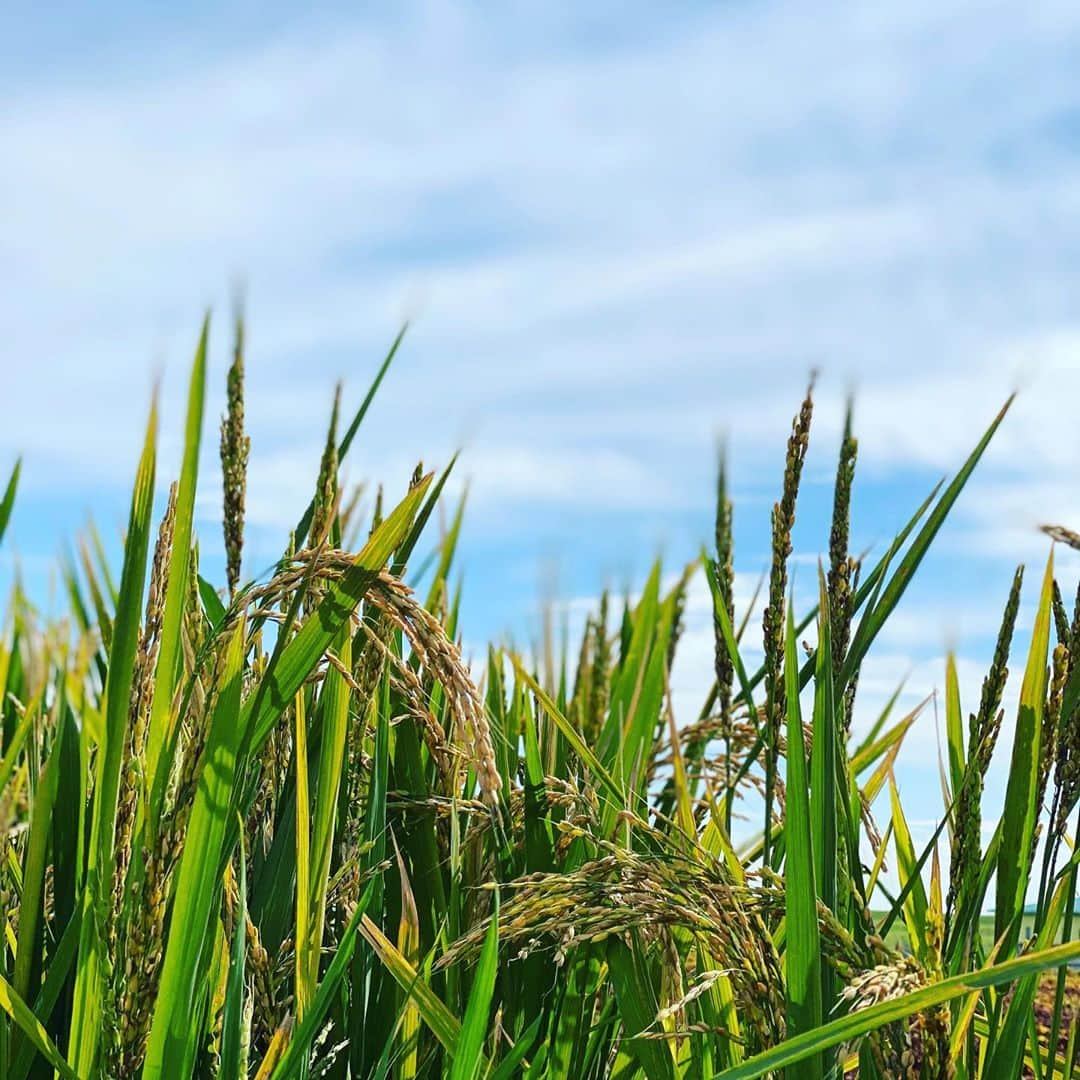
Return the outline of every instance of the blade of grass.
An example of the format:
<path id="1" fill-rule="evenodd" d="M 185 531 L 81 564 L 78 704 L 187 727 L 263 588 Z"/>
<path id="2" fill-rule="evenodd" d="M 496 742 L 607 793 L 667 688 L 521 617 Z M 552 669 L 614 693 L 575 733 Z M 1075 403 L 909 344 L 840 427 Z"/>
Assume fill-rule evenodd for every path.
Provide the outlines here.
<path id="1" fill-rule="evenodd" d="M 831 624 L 824 571 L 819 564 L 819 625 L 814 686 L 813 732 L 811 756 L 810 799 L 815 876 L 821 902 L 831 911 L 837 911 L 837 776 L 839 752 L 839 735 L 833 685 Z M 823 1006 L 827 1013 L 831 1007 L 831 994 L 826 993 Z M 797 680 L 793 692 L 798 693 Z"/>
<path id="2" fill-rule="evenodd" d="M 331 664 L 325 678 L 321 702 L 321 718 L 314 812 L 312 818 L 310 926 L 307 949 L 308 981 L 313 989 L 317 977 L 325 924 L 326 905 L 341 779 L 346 766 L 345 751 L 349 717 L 350 690 L 340 669 Z M 335 644 L 335 652 L 344 670 L 352 671 L 352 638 L 348 628 L 343 628 Z"/>
<path id="3" fill-rule="evenodd" d="M 0 499 L 0 541 L 2 541 L 10 520 L 14 504 L 21 468 L 21 458 L 16 460 L 3 495 Z"/>
<path id="4" fill-rule="evenodd" d="M 288 1045 L 273 1071 L 273 1080 L 291 1080 L 299 1075 L 303 1065 L 306 1061 L 323 1020 L 333 1001 L 352 961 L 359 935 L 358 928 L 373 895 L 375 882 L 371 881 L 365 889 L 341 936 L 341 941 L 331 961 L 305 1018 L 294 1030 Z"/>
<path id="5" fill-rule="evenodd" d="M 602 784 L 611 798 L 621 809 L 624 799 L 623 791 L 597 757 L 585 742 L 582 736 L 558 708 L 555 703 L 539 684 L 525 669 L 517 657 L 512 655 L 511 659 L 519 678 L 530 690 L 578 756 Z"/>
<path id="6" fill-rule="evenodd" d="M 293 712 L 294 724 L 295 813 L 296 822 L 295 839 L 296 906 L 295 911 L 295 985 L 296 1013 L 298 1020 L 302 1020 L 310 997 L 314 992 L 314 985 L 317 972 L 312 971 L 312 958 L 317 969 L 318 953 L 312 954 L 312 935 L 310 915 L 311 888 L 310 831 L 310 803 L 308 777 L 307 721 L 304 690 L 295 695 Z"/>
<path id="7" fill-rule="evenodd" d="M 1048 949 L 1025 954 L 999 964 L 990 965 L 973 972 L 950 977 L 827 1023 L 813 1031 L 795 1036 L 720 1074 L 720 1080 L 752 1080 L 797 1063 L 818 1052 L 853 1040 L 884 1025 L 971 993 L 998 986 L 1080 958 L 1080 940 Z"/>
<path id="8" fill-rule="evenodd" d="M 157 405 L 153 402 L 135 482 L 125 546 L 116 618 L 109 652 L 102 740 L 97 752 L 97 766 L 82 908 L 81 933 L 68 1059 L 78 1074 L 89 1075 L 94 1067 L 101 1026 L 102 996 L 101 977 L 104 945 L 98 934 L 110 899 L 114 868 L 114 835 L 121 767 L 126 736 L 134 663 L 140 627 L 154 485 Z"/>
<path id="9" fill-rule="evenodd" d="M 1019 1076 L 1030 1024 L 1034 1021 L 1033 1007 L 1038 975 L 1030 974 L 1019 982 L 1007 1008 L 1003 1022 L 992 1045 L 992 1051 L 987 1062 L 985 1072 L 986 1076 Z M 1067 887 L 1067 881 L 1061 880 L 1052 898 L 1045 923 L 1038 934 L 1031 951 L 1046 950 L 1053 942 L 1064 912 Z M 1033 1038 L 1031 1050 L 1033 1054 L 1038 1052 L 1038 1046 Z"/>
<path id="10" fill-rule="evenodd" d="M 153 698 L 146 736 L 146 774 L 153 777 L 161 749 L 174 722 L 174 695 L 180 664 L 182 619 L 189 592 L 188 586 L 193 520 L 205 395 L 207 348 L 210 321 L 208 314 L 204 320 L 193 363 L 189 389 L 183 458 L 177 496 L 172 545 L 162 619 Z"/>
<path id="11" fill-rule="evenodd" d="M 33 1013 L 25 1002 L 4 978 L 0 975 L 0 1007 L 6 1012 L 35 1048 L 65 1080 L 78 1080 L 78 1076 L 65 1060 L 50 1038 L 45 1028 Z"/>
<path id="12" fill-rule="evenodd" d="M 36 982 L 39 976 L 47 852 L 52 826 L 52 815 L 58 788 L 63 730 L 46 762 L 36 788 L 24 862 L 22 888 L 19 903 L 18 945 L 16 954 L 14 990 L 25 1001 L 34 999 L 38 989 Z"/>
<path id="13" fill-rule="evenodd" d="M 494 894 L 494 907 L 475 974 L 450 1074 L 450 1080 L 480 1080 L 484 1061 L 483 1045 L 488 1026 L 488 1019 L 494 994 L 498 960 L 498 921 L 499 901 L 497 890 Z"/>
<path id="14" fill-rule="evenodd" d="M 360 932 L 401 988 L 414 998 L 424 1021 L 446 1051 L 452 1057 L 456 1054 L 461 1032 L 461 1025 L 416 970 L 393 944 L 365 915 L 358 924 Z M 485 1059 L 482 1066 L 485 1070 L 489 1067 Z"/>
<path id="15" fill-rule="evenodd" d="M 925 929 L 926 931 L 928 903 L 921 874 L 921 867 L 917 861 L 912 840 L 895 781 L 894 777 L 890 775 L 890 796 L 898 874 L 901 887 L 906 898 L 902 905 L 902 911 L 909 935 L 912 950 L 923 964 L 927 962 Z M 928 850 L 934 851 L 934 844 Z"/>
<path id="16" fill-rule="evenodd" d="M 878 601 L 868 609 L 859 623 L 843 665 L 840 686 L 846 686 L 854 675 L 874 639 L 902 596 L 934 539 L 1013 402 L 1015 395 L 1011 395 L 1006 402 L 953 480 L 944 491 L 883 590 Z"/>
<path id="17" fill-rule="evenodd" d="M 240 832 L 240 845 L 237 860 L 237 900 L 234 931 L 229 954 L 228 976 L 223 1010 L 219 1080 L 242 1080 L 247 1071 L 243 1052 L 244 1040 L 244 1006 L 247 910 L 246 851 L 243 828 Z"/>
<path id="18" fill-rule="evenodd" d="M 251 753 L 258 751 L 286 706 L 317 662 L 324 654 L 361 600 L 372 582 L 407 532 L 430 482 L 429 475 L 413 488 L 373 534 L 342 578 L 332 583 L 320 604 L 282 651 L 278 662 L 267 669 L 256 690 L 243 707 L 242 724 L 251 734 Z"/>
<path id="19" fill-rule="evenodd" d="M 955 655 L 950 649 L 946 661 L 946 677 L 945 704 L 950 786 L 949 799 L 955 799 L 959 796 L 963 783 L 966 756 L 963 723 Z"/>
<path id="20" fill-rule="evenodd" d="M 798 684 L 798 660 L 793 617 L 790 602 L 788 608 L 784 664 L 787 713 L 787 795 L 785 825 L 786 859 L 785 889 L 787 941 L 786 956 L 787 1001 L 787 1031 L 792 1034 L 816 1030 L 822 1023 L 822 980 L 813 841 L 809 792 Z M 819 1053 L 802 1061 L 787 1071 L 788 1080 L 812 1080 L 825 1074 L 823 1058 Z M 827 667 L 831 664 L 828 650 L 819 649 Z"/>
<path id="21" fill-rule="evenodd" d="M 205 946 L 215 899 L 219 894 L 218 869 L 221 862 L 234 785 L 241 762 L 236 758 L 245 736 L 240 702 L 246 639 L 245 621 L 241 618 L 228 645 L 222 680 L 223 687 L 213 715 L 177 878 L 170 930 L 163 960 L 143 1072 L 145 1080 L 176 1076 L 176 1063 L 184 1057 L 187 1044 L 199 1034 L 189 1026 L 195 1005 L 198 966 Z"/>
<path id="22" fill-rule="evenodd" d="M 629 945 L 618 939 L 610 940 L 607 949 L 607 959 L 618 1005 L 618 1010 L 625 1034 L 622 1049 L 637 1059 L 649 1080 L 664 1080 L 675 1076 L 671 1053 L 667 1046 L 655 1040 L 634 1037 L 652 1028 L 659 1009 L 656 994 L 648 969 L 648 963 L 638 936 L 633 934 Z"/>
<path id="23" fill-rule="evenodd" d="M 400 885 L 400 912 L 397 948 L 408 963 L 415 967 L 420 961 L 420 933 L 419 916 L 414 895 L 402 855 L 395 841 L 395 854 Z M 416 1000 L 406 992 L 400 1022 L 400 1030 L 403 1053 L 398 1064 L 399 1080 L 413 1080 L 418 1071 L 420 1031 L 420 1011 Z"/>
<path id="24" fill-rule="evenodd" d="M 51 1023 L 53 1013 L 62 992 L 69 981 L 69 974 L 74 964 L 78 946 L 79 934 L 78 913 L 74 914 L 52 952 L 44 981 L 35 1001 L 33 1011 L 35 1016 L 44 1023 Z M 9 1071 L 8 1080 L 23 1080 L 28 1075 L 37 1053 L 37 1047 L 29 1040 L 25 1040 L 13 1058 Z"/>
<path id="25" fill-rule="evenodd" d="M 338 445 L 337 454 L 339 464 L 343 461 L 392 362 L 405 335 L 409 325 L 406 321 L 401 327 L 379 369 L 368 391 Z M 294 534 L 297 544 L 301 544 L 307 536 L 315 510 L 315 499 L 313 498 L 298 522 Z"/>
<path id="26" fill-rule="evenodd" d="M 1001 826 L 1002 836 L 996 882 L 995 915 L 995 939 L 1008 933 L 1003 953 L 1008 956 L 1014 952 L 1027 888 L 1032 848 L 1038 815 L 1037 798 L 1040 736 L 1046 700 L 1047 660 L 1051 623 L 1051 609 L 1053 590 L 1053 554 L 1052 550 L 1047 564 L 1021 692 Z"/>

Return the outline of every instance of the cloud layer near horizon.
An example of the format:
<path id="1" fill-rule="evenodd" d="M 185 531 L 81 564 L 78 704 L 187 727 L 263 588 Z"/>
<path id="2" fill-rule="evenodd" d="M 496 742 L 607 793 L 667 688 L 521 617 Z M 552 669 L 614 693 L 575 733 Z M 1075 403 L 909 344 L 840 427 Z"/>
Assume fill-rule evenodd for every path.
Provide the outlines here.
<path id="1" fill-rule="evenodd" d="M 466 13 L 452 5 L 414 5 L 392 20 L 355 21 L 333 11 L 242 35 L 177 28 L 124 49 L 118 21 L 97 33 L 123 64 L 94 63 L 92 50 L 5 86 L 0 136 L 7 151 L 0 192 L 9 213 L 0 244 L 7 288 L 0 309 L 9 367 L 0 453 L 25 452 L 34 485 L 126 480 L 152 372 L 165 368 L 168 406 L 177 395 L 199 312 L 241 274 L 248 284 L 253 321 L 252 408 L 256 439 L 275 454 L 315 444 L 333 379 L 362 381 L 403 314 L 419 317 L 377 434 L 398 430 L 403 410 L 434 453 L 466 440 L 479 494 L 628 503 L 655 466 L 699 455 L 721 426 L 748 459 L 777 444 L 809 368 L 821 365 L 838 401 L 848 382 L 857 388 L 865 459 L 888 466 L 953 464 L 1011 388 L 1026 390 L 996 454 L 1003 468 L 1059 466 L 1080 458 L 1076 425 L 1067 423 L 1080 383 L 1073 278 L 1080 256 L 1080 94 L 1072 76 L 1080 19 L 1067 4 L 1040 5 L 1038 13 L 974 4 L 863 9 L 766 4 L 716 9 L 677 7 L 665 22 L 543 12 Z"/>

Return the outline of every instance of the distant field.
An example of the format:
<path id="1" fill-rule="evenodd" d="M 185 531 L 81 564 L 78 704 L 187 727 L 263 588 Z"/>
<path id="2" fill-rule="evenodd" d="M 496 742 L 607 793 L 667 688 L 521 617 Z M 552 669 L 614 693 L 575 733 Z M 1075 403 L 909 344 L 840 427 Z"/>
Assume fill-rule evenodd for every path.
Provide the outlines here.
<path id="1" fill-rule="evenodd" d="M 897 920 L 886 936 L 887 945 L 905 952 L 909 951 L 908 934 L 901 920 Z M 994 915 L 983 915 L 980 920 L 979 927 L 984 949 L 989 950 L 994 944 Z M 1020 941 L 1026 941 L 1033 933 L 1034 916 L 1023 916 Z M 1069 940 L 1080 940 L 1080 918 L 1074 918 Z M 883 918 L 886 913 L 882 911 L 874 913 L 877 919 Z M 1065 937 L 1060 932 L 1057 937 L 1057 942 L 1062 943 Z"/>

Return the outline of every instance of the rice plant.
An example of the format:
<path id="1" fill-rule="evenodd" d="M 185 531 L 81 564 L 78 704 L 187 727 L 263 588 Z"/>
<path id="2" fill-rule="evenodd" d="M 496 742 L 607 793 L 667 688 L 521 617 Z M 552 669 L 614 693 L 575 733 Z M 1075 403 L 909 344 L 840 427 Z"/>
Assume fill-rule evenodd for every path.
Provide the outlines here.
<path id="1" fill-rule="evenodd" d="M 243 558 L 248 439 L 244 430 L 244 333 L 238 320 L 220 434 L 226 580 L 204 577 L 193 524 L 208 368 L 206 324 L 192 366 L 181 470 L 155 523 L 157 417 L 151 407 L 118 568 L 91 531 L 62 570 L 68 614 L 46 621 L 16 586 L 0 638 L 0 914 L 0 1076 L 13 1080 L 45 1077 L 562 1078 L 1066 1077 L 1077 1075 L 1077 988 L 1066 967 L 1080 956 L 1073 934 L 1080 788 L 1080 602 L 1068 613 L 1049 552 L 1014 717 L 1002 711 L 1024 578 L 1017 570 L 980 700 L 962 707 L 954 664 L 945 670 L 945 814 L 926 847 L 914 845 L 892 763 L 917 717 L 883 712 L 864 739 L 852 736 L 861 667 L 1009 408 L 1005 405 L 950 483 L 933 490 L 877 556 L 854 556 L 847 545 L 858 449 L 849 414 L 839 452 L 833 518 L 814 606 L 796 611 L 787 567 L 814 402 L 810 391 L 796 413 L 772 518 L 772 557 L 762 609 L 736 610 L 728 476 L 719 468 L 715 535 L 697 560 L 670 579 L 656 564 L 639 595 L 622 603 L 605 594 L 561 662 L 496 645 L 470 670 L 458 646 L 461 594 L 452 584 L 463 506 L 436 537 L 428 528 L 450 472 L 416 471 L 407 489 L 368 508 L 339 486 L 339 470 L 401 342 L 400 335 L 347 428 L 336 402 L 311 500 L 270 571 L 252 579 Z M 708 580 L 715 625 L 715 676 L 696 716 L 674 716 L 668 683 L 692 576 Z M 1013 731 L 1007 798 L 999 821 L 984 822 L 983 782 L 1005 724 Z M 0 539 L 16 507 L 17 464 L 0 503 Z M 745 661 L 760 626 L 764 663 Z M 882 883 L 886 865 L 901 881 L 895 896 Z M 1033 934 L 1020 934 L 1033 895 Z M 1079 542 L 1059 527 L 1054 542 Z"/>

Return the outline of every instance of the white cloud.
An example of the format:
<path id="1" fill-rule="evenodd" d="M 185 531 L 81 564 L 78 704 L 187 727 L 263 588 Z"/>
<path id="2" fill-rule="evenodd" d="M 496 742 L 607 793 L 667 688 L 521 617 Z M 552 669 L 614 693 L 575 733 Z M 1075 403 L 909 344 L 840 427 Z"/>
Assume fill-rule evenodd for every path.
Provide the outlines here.
<path id="1" fill-rule="evenodd" d="M 1013 384 L 1026 381 L 1028 342 L 1052 338 L 1051 358 L 1002 434 L 1002 462 L 1020 447 L 1035 469 L 1076 450 L 1065 415 L 1076 326 L 1070 323 L 1077 159 L 1059 125 L 1074 105 L 1065 47 L 1079 25 L 1065 4 L 1006 21 L 971 3 L 943 18 L 931 5 L 893 13 L 772 6 L 689 17 L 594 48 L 570 46 L 581 26 L 537 9 L 514 19 L 480 19 L 437 3 L 409 10 L 393 23 L 318 20 L 268 38 L 228 39 L 226 47 L 184 36 L 131 59 L 118 77 L 75 66 L 62 85 L 27 83 L 0 120 L 8 161 L 0 192 L 14 211 L 0 243 L 0 263 L 12 270 L 0 317 L 16 372 L 7 389 L 14 403 L 0 446 L 49 462 L 33 482 L 84 474 L 125 483 L 152 369 L 167 359 L 166 402 L 178 399 L 197 310 L 234 271 L 248 275 L 254 304 L 251 418 L 263 452 L 292 452 L 321 424 L 326 406 L 304 386 L 370 363 L 415 295 L 427 297 L 378 441 L 409 411 L 412 431 L 437 429 L 444 444 L 474 429 L 476 489 L 532 484 L 538 497 L 572 497 L 571 486 L 521 462 L 532 456 L 612 479 L 586 495 L 595 504 L 625 505 L 643 472 L 674 475 L 686 450 L 707 453 L 714 429 L 725 425 L 746 460 L 777 444 L 811 364 L 856 383 L 866 463 L 953 466 Z M 822 400 L 823 430 L 835 431 L 838 409 Z M 599 440 L 636 444 L 597 451 Z"/>
<path id="2" fill-rule="evenodd" d="M 502 564 L 484 568 L 503 585 L 526 577 L 513 561 L 539 523 L 591 522 L 614 513 L 674 534 L 695 509 L 707 525 L 714 437 L 727 432 L 738 501 L 736 531 L 755 516 L 764 536 L 790 420 L 812 366 L 823 368 L 808 480 L 827 480 L 846 387 L 855 389 L 861 475 L 877 500 L 855 523 L 881 546 L 914 501 L 889 485 L 956 469 L 1011 389 L 1020 395 L 925 574 L 888 625 L 863 674 L 859 723 L 872 716 L 906 673 L 905 709 L 942 684 L 945 647 L 959 650 L 965 703 L 974 702 L 1004 592 L 992 578 L 959 596 L 945 587 L 970 560 L 1041 559 L 1047 545 L 1033 527 L 1047 520 L 1080 527 L 1080 503 L 1068 480 L 1080 458 L 1080 326 L 1074 309 L 1080 260 L 1080 103 L 1073 64 L 1080 14 L 1063 2 L 1019 13 L 968 0 L 956 6 L 748 5 L 664 16 L 612 7 L 591 18 L 536 6 L 511 15 L 435 3 L 410 6 L 391 22 L 322 14 L 270 34 L 179 31 L 131 49 L 113 73 L 85 56 L 2 92 L 0 197 L 9 210 L 0 239 L 5 396 L 0 459 L 24 452 L 24 497 L 56 496 L 113 511 L 131 477 L 154 375 L 164 370 L 162 481 L 177 467 L 186 369 L 204 304 L 224 297 L 232 275 L 245 275 L 251 294 L 248 416 L 253 442 L 250 561 L 275 554 L 313 488 L 334 379 L 346 377 L 346 410 L 356 404 L 403 315 L 418 317 L 349 463 L 350 476 L 373 476 L 400 491 L 417 457 L 437 466 L 464 443 L 459 475 L 471 479 L 470 516 L 503 546 Z M 709 607 L 698 578 L 673 683 L 679 716 L 696 715 L 713 665 Z M 218 500 L 212 477 L 229 320 L 217 314 L 199 516 L 208 548 Z M 919 721 L 900 765 L 929 819 L 937 802 L 933 722 Z M 749 591 L 755 581 L 753 544 L 738 549 Z M 488 625 L 509 623 L 498 583 Z M 586 523 L 577 560 L 597 545 Z"/>

